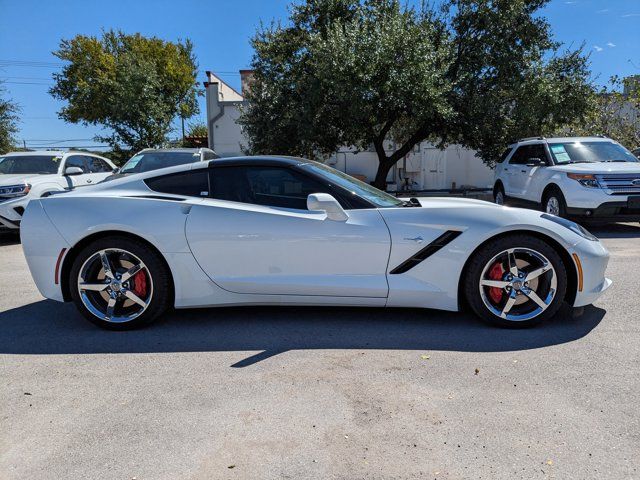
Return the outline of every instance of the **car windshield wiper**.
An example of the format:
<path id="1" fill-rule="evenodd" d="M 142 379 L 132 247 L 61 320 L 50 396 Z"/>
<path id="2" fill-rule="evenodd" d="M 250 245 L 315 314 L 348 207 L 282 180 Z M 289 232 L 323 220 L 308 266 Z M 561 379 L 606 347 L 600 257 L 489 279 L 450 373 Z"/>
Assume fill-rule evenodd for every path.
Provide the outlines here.
<path id="1" fill-rule="evenodd" d="M 619 162 L 625 163 L 629 161 L 622 159 L 613 159 L 611 160 L 605 160 L 602 162 L 607 163 L 621 163 Z"/>

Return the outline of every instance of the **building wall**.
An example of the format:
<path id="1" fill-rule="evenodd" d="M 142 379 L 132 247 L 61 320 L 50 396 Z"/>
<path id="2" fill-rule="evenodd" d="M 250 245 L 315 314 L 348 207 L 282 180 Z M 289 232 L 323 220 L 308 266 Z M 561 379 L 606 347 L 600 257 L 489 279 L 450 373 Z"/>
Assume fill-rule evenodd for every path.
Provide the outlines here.
<path id="1" fill-rule="evenodd" d="M 493 171 L 475 156 L 475 152 L 456 145 L 440 150 L 427 142 L 423 143 L 392 168 L 387 179 L 390 183 L 389 190 L 401 190 L 404 186 L 413 190 L 430 189 L 445 189 L 465 187 L 491 188 L 493 181 Z M 223 157 L 242 155 L 248 143 L 238 122 L 243 97 L 213 74 L 207 71 L 208 82 L 205 81 L 207 120 L 210 147 Z M 351 175 L 355 175 L 368 182 L 374 181 L 379 159 L 374 151 L 359 152 L 353 147 L 344 147 L 327 159 L 326 163 Z M 389 154 L 396 148 L 391 141 L 387 144 Z"/>

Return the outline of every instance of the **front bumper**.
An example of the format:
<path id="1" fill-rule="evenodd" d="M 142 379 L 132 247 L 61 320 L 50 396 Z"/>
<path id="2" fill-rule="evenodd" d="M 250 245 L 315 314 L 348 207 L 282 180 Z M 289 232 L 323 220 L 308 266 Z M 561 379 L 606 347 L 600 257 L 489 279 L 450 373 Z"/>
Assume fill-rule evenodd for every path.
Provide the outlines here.
<path id="1" fill-rule="evenodd" d="M 567 207 L 567 214 L 572 217 L 587 220 L 605 222 L 609 221 L 614 222 L 631 222 L 640 221 L 640 196 L 631 196 L 623 201 L 611 201 L 603 203 L 595 208 L 591 208 Z"/>
<path id="2" fill-rule="evenodd" d="M 4 229 L 15 230 L 19 229 L 22 217 L 29 201 L 27 196 L 8 199 L 0 199 L 0 229 Z"/>
<path id="3" fill-rule="evenodd" d="M 578 288 L 573 306 L 580 307 L 592 304 L 612 285 L 612 281 L 606 277 L 606 270 L 610 257 L 609 253 L 602 243 L 585 239 L 577 244 L 574 248 L 572 253 L 578 274 Z M 582 269 L 582 275 L 579 274 Z"/>

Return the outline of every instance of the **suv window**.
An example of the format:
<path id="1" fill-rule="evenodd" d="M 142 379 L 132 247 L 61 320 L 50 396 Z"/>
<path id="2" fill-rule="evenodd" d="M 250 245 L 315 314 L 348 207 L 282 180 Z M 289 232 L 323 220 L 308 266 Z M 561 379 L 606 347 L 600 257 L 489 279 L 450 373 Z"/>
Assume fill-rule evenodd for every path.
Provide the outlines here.
<path id="1" fill-rule="evenodd" d="M 77 167 L 82 169 L 85 174 L 89 173 L 87 165 L 85 161 L 85 157 L 80 155 L 74 155 L 67 158 L 65 165 L 65 169 L 72 167 Z"/>
<path id="2" fill-rule="evenodd" d="M 90 156 L 85 156 L 86 161 L 88 166 L 91 173 L 107 173 L 112 171 L 112 168 L 103 160 L 99 158 Z"/>
<path id="3" fill-rule="evenodd" d="M 503 163 L 512 151 L 512 147 L 510 147 L 505 150 L 497 161 L 497 163 Z"/>
<path id="4" fill-rule="evenodd" d="M 203 156 L 203 160 L 211 160 L 219 158 L 218 155 L 211 151 L 204 151 Z"/>
<path id="5" fill-rule="evenodd" d="M 211 193 L 213 198 L 238 202 L 277 207 L 305 210 L 308 195 L 312 193 L 333 193 L 325 186 L 313 179 L 287 168 L 252 166 L 232 166 L 230 167 L 219 167 L 211 169 Z"/>
<path id="6" fill-rule="evenodd" d="M 518 147 L 518 148 L 511 158 L 509 162 L 510 164 L 525 165 L 529 163 L 531 158 L 539 158 L 542 162 L 546 163 L 547 161 L 546 152 L 543 144 L 537 144 L 533 145 L 526 145 Z"/>
<path id="7" fill-rule="evenodd" d="M 144 181 L 151 190 L 163 193 L 193 197 L 205 197 L 209 195 L 209 183 L 208 174 L 206 170 L 193 171 L 183 172 L 146 179 Z"/>

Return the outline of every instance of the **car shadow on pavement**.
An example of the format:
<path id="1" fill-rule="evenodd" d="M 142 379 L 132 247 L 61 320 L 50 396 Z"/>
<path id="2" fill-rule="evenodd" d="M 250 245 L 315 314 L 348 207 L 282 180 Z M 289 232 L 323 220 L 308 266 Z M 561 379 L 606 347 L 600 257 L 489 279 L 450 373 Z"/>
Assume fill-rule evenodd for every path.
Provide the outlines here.
<path id="1" fill-rule="evenodd" d="M 587 225 L 587 229 L 597 237 L 600 239 L 634 238 L 640 238 L 640 224 L 630 224 L 617 223 L 613 224 L 609 224 L 605 226 L 591 226 Z"/>
<path id="2" fill-rule="evenodd" d="M 607 311 L 592 306 L 586 308 L 583 315 L 574 318 L 570 308 L 563 308 L 553 321 L 537 328 L 521 330 L 497 329 L 482 323 L 470 314 L 412 309 L 346 308 L 243 307 L 173 311 L 146 329 L 126 332 L 104 331 L 87 322 L 71 305 L 44 300 L 0 313 L 0 354 L 46 355 L 73 354 L 235 351 L 259 352 L 231 366 L 245 367 L 286 351 L 322 349 L 358 349 L 487 352 L 515 351 L 538 348 L 570 342 L 587 336 L 600 322 Z"/>

